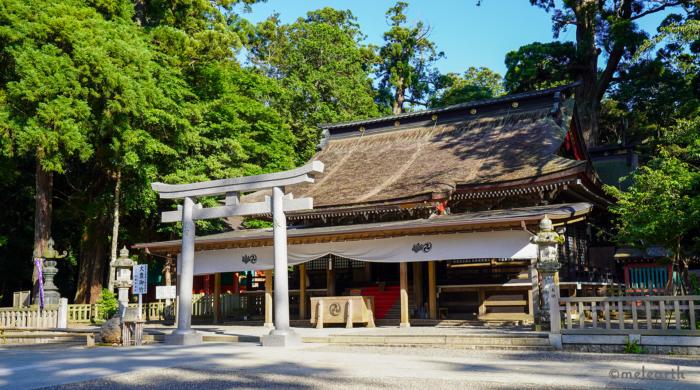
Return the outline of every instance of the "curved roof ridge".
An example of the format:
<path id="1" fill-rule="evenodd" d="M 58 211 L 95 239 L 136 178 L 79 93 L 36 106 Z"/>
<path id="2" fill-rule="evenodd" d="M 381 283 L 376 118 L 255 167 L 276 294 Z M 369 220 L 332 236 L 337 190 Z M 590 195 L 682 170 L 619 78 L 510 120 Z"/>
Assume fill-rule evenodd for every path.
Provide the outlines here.
<path id="1" fill-rule="evenodd" d="M 482 106 L 491 104 L 511 101 L 526 98 L 541 96 L 564 90 L 581 85 L 583 83 L 579 81 L 569 84 L 542 90 L 509 95 L 501 97 L 447 106 L 431 109 L 386 116 L 365 119 L 346 122 L 323 124 L 317 124 L 318 127 L 325 129 L 339 128 L 395 120 L 403 118 L 434 114 L 442 112 L 451 111 L 465 108 Z"/>

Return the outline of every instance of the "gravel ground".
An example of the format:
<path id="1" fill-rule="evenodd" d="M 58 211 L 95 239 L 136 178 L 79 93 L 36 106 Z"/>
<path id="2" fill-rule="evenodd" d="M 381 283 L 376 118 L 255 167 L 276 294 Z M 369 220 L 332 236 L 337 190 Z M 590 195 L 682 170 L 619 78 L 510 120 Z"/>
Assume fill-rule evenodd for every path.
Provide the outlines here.
<path id="1" fill-rule="evenodd" d="M 312 375 L 307 376 L 261 373 L 248 373 L 239 371 L 178 368 L 147 370 L 94 380 L 44 388 L 47 389 L 83 389 L 87 388 L 108 389 L 189 389 L 193 388 L 202 389 L 324 389 L 364 389 L 368 388 L 385 389 L 447 390 L 452 389 L 498 390 L 503 389 L 570 389 L 574 390 L 593 389 L 589 387 L 551 386 L 525 383 L 521 384 L 473 381 L 453 381 L 437 379 L 399 378 L 398 377 L 378 378 L 365 378 Z"/>
<path id="2" fill-rule="evenodd" d="M 306 348 L 304 352 L 326 352 L 364 354 L 393 355 L 428 357 L 461 358 L 497 359 L 512 360 L 533 360 L 567 362 L 609 362 L 613 363 L 624 362 L 635 362 L 657 364 L 679 365 L 696 367 L 700 366 L 700 356 L 679 356 L 623 354 L 581 353 L 577 352 L 527 351 L 472 350 L 437 348 L 384 347 L 376 346 L 353 346 L 327 345 L 318 347 Z"/>
<path id="3" fill-rule="evenodd" d="M 375 330 L 353 333 L 349 334 L 366 335 L 451 335 L 474 334 L 482 334 L 505 335 L 516 333 L 526 333 L 534 335 L 543 334 L 547 334 L 547 332 L 533 332 L 530 326 L 439 326 L 437 327 L 416 327 L 404 328 L 394 327 L 380 328 Z"/>

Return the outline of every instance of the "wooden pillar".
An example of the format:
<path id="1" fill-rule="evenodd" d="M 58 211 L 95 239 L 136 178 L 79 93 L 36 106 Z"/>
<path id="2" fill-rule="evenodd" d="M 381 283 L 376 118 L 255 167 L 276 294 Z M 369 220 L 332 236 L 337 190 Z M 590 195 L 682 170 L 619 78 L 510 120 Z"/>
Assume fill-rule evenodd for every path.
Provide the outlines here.
<path id="1" fill-rule="evenodd" d="M 221 273 L 215 273 L 214 294 L 214 324 L 220 324 L 221 302 Z"/>
<path id="2" fill-rule="evenodd" d="M 307 305 L 306 288 L 306 281 L 307 277 L 306 268 L 306 264 L 304 263 L 300 265 L 300 290 L 299 313 L 299 319 L 306 319 L 306 309 Z"/>
<path id="3" fill-rule="evenodd" d="M 423 293 L 422 284 L 423 280 L 422 275 L 422 262 L 413 262 L 413 282 L 414 296 L 414 300 L 418 308 L 423 308 Z M 420 309 L 416 316 L 419 317 L 420 315 Z"/>
<path id="4" fill-rule="evenodd" d="M 371 265 L 373 265 L 369 262 L 365 262 L 365 282 L 372 282 L 372 272 Z"/>
<path id="5" fill-rule="evenodd" d="M 431 319 L 437 319 L 437 313 L 436 278 L 435 261 L 428 262 L 429 282 L 429 313 Z"/>
<path id="6" fill-rule="evenodd" d="M 400 297 L 401 311 L 400 319 L 401 317 L 400 327 L 410 327 L 409 315 L 409 311 L 408 306 L 409 305 L 408 294 L 407 262 L 400 262 Z"/>
<path id="7" fill-rule="evenodd" d="M 479 306 L 478 313 L 479 317 L 480 317 L 486 314 L 485 297 L 485 292 L 484 288 L 478 288 L 478 298 Z"/>
<path id="8" fill-rule="evenodd" d="M 335 267 L 334 260 L 330 257 L 327 264 L 327 296 L 330 297 L 335 296 Z"/>
<path id="9" fill-rule="evenodd" d="M 274 325 L 272 317 L 273 309 L 272 285 L 273 286 L 272 270 L 266 270 L 265 273 L 265 318 L 264 327 L 269 328 L 274 328 Z"/>

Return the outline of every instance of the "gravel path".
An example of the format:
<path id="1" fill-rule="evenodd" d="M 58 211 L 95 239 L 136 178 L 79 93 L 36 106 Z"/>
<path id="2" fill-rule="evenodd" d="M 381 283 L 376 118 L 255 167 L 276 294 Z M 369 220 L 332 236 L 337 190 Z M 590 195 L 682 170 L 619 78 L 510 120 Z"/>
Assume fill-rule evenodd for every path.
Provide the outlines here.
<path id="1" fill-rule="evenodd" d="M 448 390 L 453 389 L 495 390 L 506 389 L 570 389 L 575 390 L 594 389 L 590 387 L 555 386 L 525 383 L 521 384 L 474 381 L 455 381 L 435 379 L 400 378 L 396 377 L 378 378 L 364 378 L 314 375 L 310 376 L 302 376 L 262 373 L 248 373 L 239 371 L 178 368 L 147 370 L 122 375 L 46 388 L 44 389 L 83 389 L 87 388 L 108 389 L 184 389 L 302 389 L 365 389 L 369 388 L 384 389 Z"/>
<path id="2" fill-rule="evenodd" d="M 363 354 L 394 355 L 428 357 L 463 358 L 495 359 L 512 360 L 572 362 L 592 362 L 596 363 L 605 362 L 615 363 L 620 362 L 633 362 L 700 367 L 700 356 L 676 356 L 654 355 L 586 353 L 575 352 L 523 351 L 474 350 L 435 348 L 385 347 L 375 346 L 353 346 L 327 345 L 318 347 L 307 348 L 304 352 L 325 352 Z"/>

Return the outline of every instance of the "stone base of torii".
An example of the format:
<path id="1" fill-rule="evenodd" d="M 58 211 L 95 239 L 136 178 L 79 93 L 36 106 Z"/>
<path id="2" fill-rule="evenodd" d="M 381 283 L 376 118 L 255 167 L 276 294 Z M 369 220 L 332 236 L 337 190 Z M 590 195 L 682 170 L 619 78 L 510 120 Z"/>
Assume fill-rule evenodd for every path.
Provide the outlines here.
<path id="1" fill-rule="evenodd" d="M 178 329 L 165 337 L 165 343 L 171 345 L 193 345 L 202 343 L 202 335 L 191 328 L 192 295 L 194 266 L 195 232 L 195 220 L 273 213 L 274 283 L 274 329 L 267 335 L 263 337 L 263 347 L 287 347 L 301 344 L 301 336 L 293 331 L 289 326 L 289 310 L 286 218 L 284 211 L 309 210 L 313 208 L 312 198 L 292 199 L 290 195 L 284 195 L 284 188 L 307 183 L 313 183 L 314 175 L 323 172 L 323 164 L 318 160 L 301 167 L 290 171 L 261 175 L 181 185 L 170 185 L 159 183 L 152 183 L 152 187 L 164 199 L 183 199 L 184 203 L 181 210 L 163 213 L 162 222 L 183 222 L 180 281 L 178 309 Z M 249 204 L 240 204 L 240 192 L 272 189 L 271 201 Z M 226 205 L 204 209 L 200 204 L 195 204 L 197 197 L 222 195 L 226 194 Z"/>

